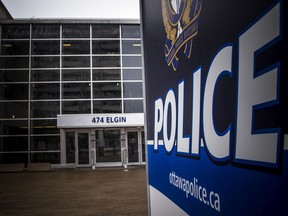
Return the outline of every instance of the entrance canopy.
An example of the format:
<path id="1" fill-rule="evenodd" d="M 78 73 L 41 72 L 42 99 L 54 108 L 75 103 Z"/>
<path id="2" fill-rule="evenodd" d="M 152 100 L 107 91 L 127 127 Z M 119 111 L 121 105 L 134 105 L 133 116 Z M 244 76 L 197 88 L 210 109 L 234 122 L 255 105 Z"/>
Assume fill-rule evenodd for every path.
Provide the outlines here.
<path id="1" fill-rule="evenodd" d="M 144 114 L 142 113 L 133 114 L 135 113 L 131 114 L 99 114 L 97 115 L 93 114 L 63 115 L 58 115 L 57 118 L 57 124 L 58 128 L 81 128 L 102 127 L 139 127 L 144 126 Z"/>

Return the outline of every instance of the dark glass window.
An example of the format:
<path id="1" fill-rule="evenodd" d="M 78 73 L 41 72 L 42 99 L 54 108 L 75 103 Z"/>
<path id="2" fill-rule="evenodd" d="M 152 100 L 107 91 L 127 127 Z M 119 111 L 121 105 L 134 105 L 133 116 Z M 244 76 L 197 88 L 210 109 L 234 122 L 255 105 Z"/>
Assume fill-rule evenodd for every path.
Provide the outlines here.
<path id="1" fill-rule="evenodd" d="M 64 83 L 66 84 L 62 84 L 63 91 L 63 99 L 86 99 L 90 98 L 91 94 L 91 90 L 90 83 Z"/>
<path id="2" fill-rule="evenodd" d="M 121 83 L 117 82 L 108 82 L 106 83 L 93 83 L 93 98 L 120 98 L 121 96 Z"/>
<path id="3" fill-rule="evenodd" d="M 59 81 L 60 79 L 60 71 L 58 70 L 31 70 L 31 80 L 34 81 Z"/>
<path id="4" fill-rule="evenodd" d="M 36 40 L 38 41 L 32 41 L 32 45 L 31 51 L 32 55 L 59 55 L 60 53 L 60 41 L 56 40 L 50 41 L 40 41 Z"/>
<path id="5" fill-rule="evenodd" d="M 141 54 L 141 41 L 139 40 L 123 40 L 122 43 L 122 53 L 125 54 Z"/>
<path id="6" fill-rule="evenodd" d="M 126 80 L 142 80 L 142 70 L 140 69 L 124 69 L 123 72 L 123 79 Z"/>
<path id="7" fill-rule="evenodd" d="M 9 152 L 18 151 L 27 151 L 28 149 L 28 137 L 26 136 L 14 136 L 10 137 L 0 137 L 0 151 L 5 151 Z"/>
<path id="8" fill-rule="evenodd" d="M 0 135 L 27 135 L 28 133 L 28 121 L 26 120 L 1 120 L 0 123 Z"/>
<path id="9" fill-rule="evenodd" d="M 60 57 L 32 57 L 32 68 L 59 68 L 60 66 Z"/>
<path id="10" fill-rule="evenodd" d="M 10 119 L 17 118 L 27 118 L 28 116 L 28 102 L 0 102 L 0 108 L 1 106 L 0 113 L 0 118 L 6 118 Z"/>
<path id="11" fill-rule="evenodd" d="M 31 123 L 31 134 L 60 134 L 60 130 L 61 129 L 57 128 L 57 120 L 55 119 L 51 119 L 47 120 L 32 120 Z"/>
<path id="12" fill-rule="evenodd" d="M 60 36 L 60 25 L 56 24 L 33 24 L 32 27 L 32 38 L 59 38 Z"/>
<path id="13" fill-rule="evenodd" d="M 120 42 L 118 41 L 107 41 L 109 40 L 102 41 L 102 40 L 100 41 L 96 40 L 98 41 L 93 41 L 92 45 L 93 53 L 94 54 L 119 54 L 120 52 Z"/>
<path id="14" fill-rule="evenodd" d="M 0 98 L 2 100 L 28 100 L 28 84 L 0 84 L 0 93 L 1 91 Z"/>
<path id="15" fill-rule="evenodd" d="M 64 55 L 77 54 L 90 54 L 90 41 L 88 40 L 84 41 L 76 40 L 67 40 L 62 42 L 62 51 Z"/>
<path id="16" fill-rule="evenodd" d="M 140 26 L 138 25 L 122 25 L 122 37 L 125 38 L 140 38 Z"/>
<path id="17" fill-rule="evenodd" d="M 80 70 L 74 69 L 65 69 L 67 70 L 62 70 L 62 80 L 65 81 L 89 81 L 90 79 L 90 70 L 86 70 L 84 69 Z"/>
<path id="18" fill-rule="evenodd" d="M 60 148 L 60 137 L 58 136 L 32 136 L 31 139 L 31 151 L 47 151 L 59 150 Z"/>
<path id="19" fill-rule="evenodd" d="M 28 153 L 0 153 L 0 163 L 8 163 L 6 164 L 13 163 L 28 163 Z"/>
<path id="20" fill-rule="evenodd" d="M 2 25 L 2 34 L 1 38 L 4 39 L 29 39 L 30 37 L 30 26 L 29 24 L 25 25 L 21 24 L 20 25 L 16 24 L 15 25 L 11 24 L 13 25 Z"/>
<path id="21" fill-rule="evenodd" d="M 90 36 L 90 26 L 86 24 L 63 24 L 62 27 L 62 34 L 63 38 L 89 38 Z"/>
<path id="22" fill-rule="evenodd" d="M 32 83 L 31 86 L 31 98 L 32 100 L 43 99 L 59 99 L 60 97 L 60 84 L 58 83 Z"/>
<path id="23" fill-rule="evenodd" d="M 142 83 L 140 82 L 124 82 L 124 98 L 142 98 L 143 96 Z"/>
<path id="24" fill-rule="evenodd" d="M 62 57 L 62 64 L 64 68 L 79 67 L 90 67 L 90 57 L 88 56 L 64 56 L 66 57 Z"/>
<path id="25" fill-rule="evenodd" d="M 93 59 L 93 67 L 120 67 L 120 57 L 118 56 L 94 56 Z"/>
<path id="26" fill-rule="evenodd" d="M 101 24 L 98 25 L 96 24 L 92 26 L 92 34 L 93 38 L 119 38 L 120 34 L 119 33 L 119 25 L 109 24 L 105 25 Z"/>
<path id="27" fill-rule="evenodd" d="M 93 72 L 93 79 L 94 81 L 103 80 L 120 80 L 121 78 L 121 73 L 120 69 L 94 69 Z"/>
<path id="28" fill-rule="evenodd" d="M 122 60 L 123 62 L 123 67 L 140 67 L 142 66 L 141 61 L 141 56 L 123 56 Z"/>
<path id="29" fill-rule="evenodd" d="M 56 101 L 31 101 L 31 118 L 56 118 L 59 113 L 60 115 L 60 102 Z"/>
<path id="30" fill-rule="evenodd" d="M 29 41 L 2 41 L 1 48 L 1 55 L 29 55 Z"/>
<path id="31" fill-rule="evenodd" d="M 29 71 L 27 70 L 0 70 L 0 81 L 3 82 L 28 82 L 29 80 Z"/>
<path id="32" fill-rule="evenodd" d="M 141 113 L 145 112 L 143 110 L 143 100 L 124 100 L 124 112 L 127 113 Z"/>
<path id="33" fill-rule="evenodd" d="M 30 156 L 31 163 L 46 163 L 48 162 L 54 164 L 60 164 L 60 153 L 58 152 L 43 152 L 39 153 L 31 153 Z"/>
<path id="34" fill-rule="evenodd" d="M 29 68 L 29 58 L 27 57 L 1 57 L 0 60 L 0 67 L 3 68 Z"/>
<path id="35" fill-rule="evenodd" d="M 62 102 L 62 114 L 87 114 L 91 113 L 91 104 L 90 100 L 88 101 L 66 101 Z"/>
<path id="36" fill-rule="evenodd" d="M 108 100 L 100 101 L 96 100 L 98 101 L 93 101 L 93 113 L 97 114 L 98 113 L 121 113 L 122 111 L 122 104 L 121 100 Z"/>

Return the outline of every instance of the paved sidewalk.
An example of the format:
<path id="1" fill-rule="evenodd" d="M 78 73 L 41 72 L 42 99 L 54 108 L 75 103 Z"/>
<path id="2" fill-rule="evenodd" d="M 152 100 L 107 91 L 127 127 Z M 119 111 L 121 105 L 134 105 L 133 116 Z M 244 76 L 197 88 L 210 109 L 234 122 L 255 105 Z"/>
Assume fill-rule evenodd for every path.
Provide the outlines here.
<path id="1" fill-rule="evenodd" d="M 124 215 L 143 216 L 148 214 L 147 207 L 147 203 L 146 172 L 145 167 L 133 167 L 127 171 L 122 170 L 124 169 L 112 168 L 91 170 L 85 169 L 59 169 L 48 172 L 31 172 L 9 173 L 0 173 L 0 216 L 13 215 L 22 216 L 83 216 L 90 215 L 96 216 L 100 215 L 107 216 L 111 215 L 120 216 Z"/>

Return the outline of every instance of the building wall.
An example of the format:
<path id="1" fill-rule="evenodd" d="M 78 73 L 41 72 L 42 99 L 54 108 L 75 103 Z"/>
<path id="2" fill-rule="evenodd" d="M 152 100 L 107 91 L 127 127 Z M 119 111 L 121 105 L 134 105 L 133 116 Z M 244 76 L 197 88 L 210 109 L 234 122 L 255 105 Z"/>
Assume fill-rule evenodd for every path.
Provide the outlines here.
<path id="1" fill-rule="evenodd" d="M 61 160 L 60 139 L 60 130 L 57 126 L 57 115 L 75 114 L 126 113 L 143 113 L 143 101 L 140 28 L 138 24 L 68 23 L 25 23 L 1 24 L 0 93 L 0 163 L 31 162 L 50 162 L 54 164 L 59 164 Z"/>

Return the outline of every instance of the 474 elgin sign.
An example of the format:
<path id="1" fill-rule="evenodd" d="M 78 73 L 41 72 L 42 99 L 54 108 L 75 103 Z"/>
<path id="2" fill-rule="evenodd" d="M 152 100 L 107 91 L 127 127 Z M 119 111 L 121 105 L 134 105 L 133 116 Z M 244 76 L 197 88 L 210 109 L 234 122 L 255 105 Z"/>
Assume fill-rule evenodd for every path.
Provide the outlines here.
<path id="1" fill-rule="evenodd" d="M 178 62 L 177 54 L 180 49 L 185 45 L 184 52 L 189 59 L 192 51 L 192 47 L 193 37 L 197 36 L 198 30 L 198 20 L 201 10 L 202 4 L 202 0 L 162 0 L 162 15 L 167 37 L 164 50 L 167 64 L 172 66 L 174 70 L 177 70 Z"/>

